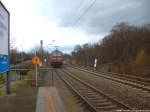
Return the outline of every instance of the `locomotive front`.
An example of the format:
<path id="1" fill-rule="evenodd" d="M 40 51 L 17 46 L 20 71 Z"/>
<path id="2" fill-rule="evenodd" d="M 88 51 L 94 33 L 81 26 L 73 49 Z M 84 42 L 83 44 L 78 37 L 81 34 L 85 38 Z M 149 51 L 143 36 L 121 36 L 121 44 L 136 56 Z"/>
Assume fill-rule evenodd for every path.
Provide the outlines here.
<path id="1" fill-rule="evenodd" d="M 63 53 L 58 50 L 53 51 L 50 55 L 50 62 L 51 66 L 56 67 L 61 67 L 63 63 Z"/>

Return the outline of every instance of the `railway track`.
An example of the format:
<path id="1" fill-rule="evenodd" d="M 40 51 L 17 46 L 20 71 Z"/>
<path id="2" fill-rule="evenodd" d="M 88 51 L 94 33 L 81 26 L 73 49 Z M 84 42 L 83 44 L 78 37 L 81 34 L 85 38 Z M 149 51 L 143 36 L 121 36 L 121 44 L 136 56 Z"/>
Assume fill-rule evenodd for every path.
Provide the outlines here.
<path id="1" fill-rule="evenodd" d="M 112 77 L 116 77 L 122 79 L 131 81 L 130 80 L 132 81 L 146 85 L 149 85 L 150 87 L 150 79 L 145 78 L 131 75 L 126 74 L 122 74 L 111 72 L 96 70 L 94 72 L 106 75 L 111 75 Z M 78 67 L 76 68 L 81 68 L 87 70 L 93 71 L 93 68 L 91 67 L 83 68 L 85 67 Z"/>
<path id="2" fill-rule="evenodd" d="M 150 92 L 150 83 L 148 83 L 149 80 L 146 81 L 148 82 L 146 82 L 140 81 L 138 77 L 138 80 L 137 80 L 133 78 L 132 79 L 128 77 L 116 76 L 115 74 L 115 76 L 110 73 L 107 73 L 107 74 L 103 72 L 100 73 L 96 72 L 95 72 L 81 68 L 77 67 L 72 67 L 72 68 L 80 70 L 91 74 L 95 75 L 99 77 L 103 77 L 103 78 L 111 80 L 116 82 L 130 86 L 132 86 L 134 88 L 141 89 L 141 90 Z M 142 80 L 144 78 L 140 79 Z M 109 74 L 111 75 L 108 75 Z"/>
<path id="3" fill-rule="evenodd" d="M 75 76 L 70 72 L 63 69 L 61 70 L 57 70 L 55 71 L 57 75 L 58 75 L 60 79 L 64 81 L 67 86 L 77 95 L 80 100 L 82 100 L 83 103 L 86 108 L 87 109 L 91 112 L 98 112 L 111 111 L 115 111 L 121 109 L 130 109 L 131 111 L 131 108 L 124 104 L 118 101 L 110 96 L 109 96 L 105 94 L 101 91 L 97 89 L 88 83 L 82 80 Z"/>

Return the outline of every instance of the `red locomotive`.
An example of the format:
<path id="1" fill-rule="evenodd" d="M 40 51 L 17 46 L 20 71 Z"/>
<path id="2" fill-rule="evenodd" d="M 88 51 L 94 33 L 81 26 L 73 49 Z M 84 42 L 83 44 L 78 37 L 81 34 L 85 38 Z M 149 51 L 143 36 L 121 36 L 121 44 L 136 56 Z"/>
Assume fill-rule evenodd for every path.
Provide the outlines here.
<path id="1" fill-rule="evenodd" d="M 56 67 L 61 67 L 63 63 L 63 53 L 60 51 L 56 49 L 56 50 L 51 53 L 50 56 L 50 62 L 51 66 Z"/>

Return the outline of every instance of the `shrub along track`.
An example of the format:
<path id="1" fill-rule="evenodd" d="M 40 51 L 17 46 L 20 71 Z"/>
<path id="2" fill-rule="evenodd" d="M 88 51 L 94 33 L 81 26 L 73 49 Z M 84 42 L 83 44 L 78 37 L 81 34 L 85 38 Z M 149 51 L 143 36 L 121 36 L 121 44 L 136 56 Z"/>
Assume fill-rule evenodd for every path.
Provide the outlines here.
<path id="1" fill-rule="evenodd" d="M 79 99 L 83 102 L 83 106 L 86 107 L 86 110 L 94 112 L 107 111 L 116 111 L 118 109 L 132 109 L 126 105 L 125 105 L 117 100 L 113 98 L 112 97 L 105 94 L 101 91 L 90 84 L 80 79 L 70 72 L 67 71 L 63 69 L 59 69 L 61 70 L 56 70 L 57 75 L 59 76 L 61 80 L 63 80 L 66 84 L 71 90 L 73 92 L 77 95 Z"/>

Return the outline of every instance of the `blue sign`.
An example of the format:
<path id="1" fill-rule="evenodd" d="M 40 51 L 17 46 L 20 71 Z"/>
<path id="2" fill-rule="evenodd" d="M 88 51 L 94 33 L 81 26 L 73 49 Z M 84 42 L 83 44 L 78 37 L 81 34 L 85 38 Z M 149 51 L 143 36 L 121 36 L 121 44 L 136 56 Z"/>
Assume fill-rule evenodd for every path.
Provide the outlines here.
<path id="1" fill-rule="evenodd" d="M 8 60 L 9 54 L 9 16 L 10 16 L 8 11 L 5 7 L 1 2 L 0 0 L 0 73 L 3 73 L 8 71 L 9 69 L 9 58 Z"/>
<path id="2" fill-rule="evenodd" d="M 3 73 L 8 71 L 9 70 L 9 66 L 8 55 L 0 55 L 0 73 Z"/>

